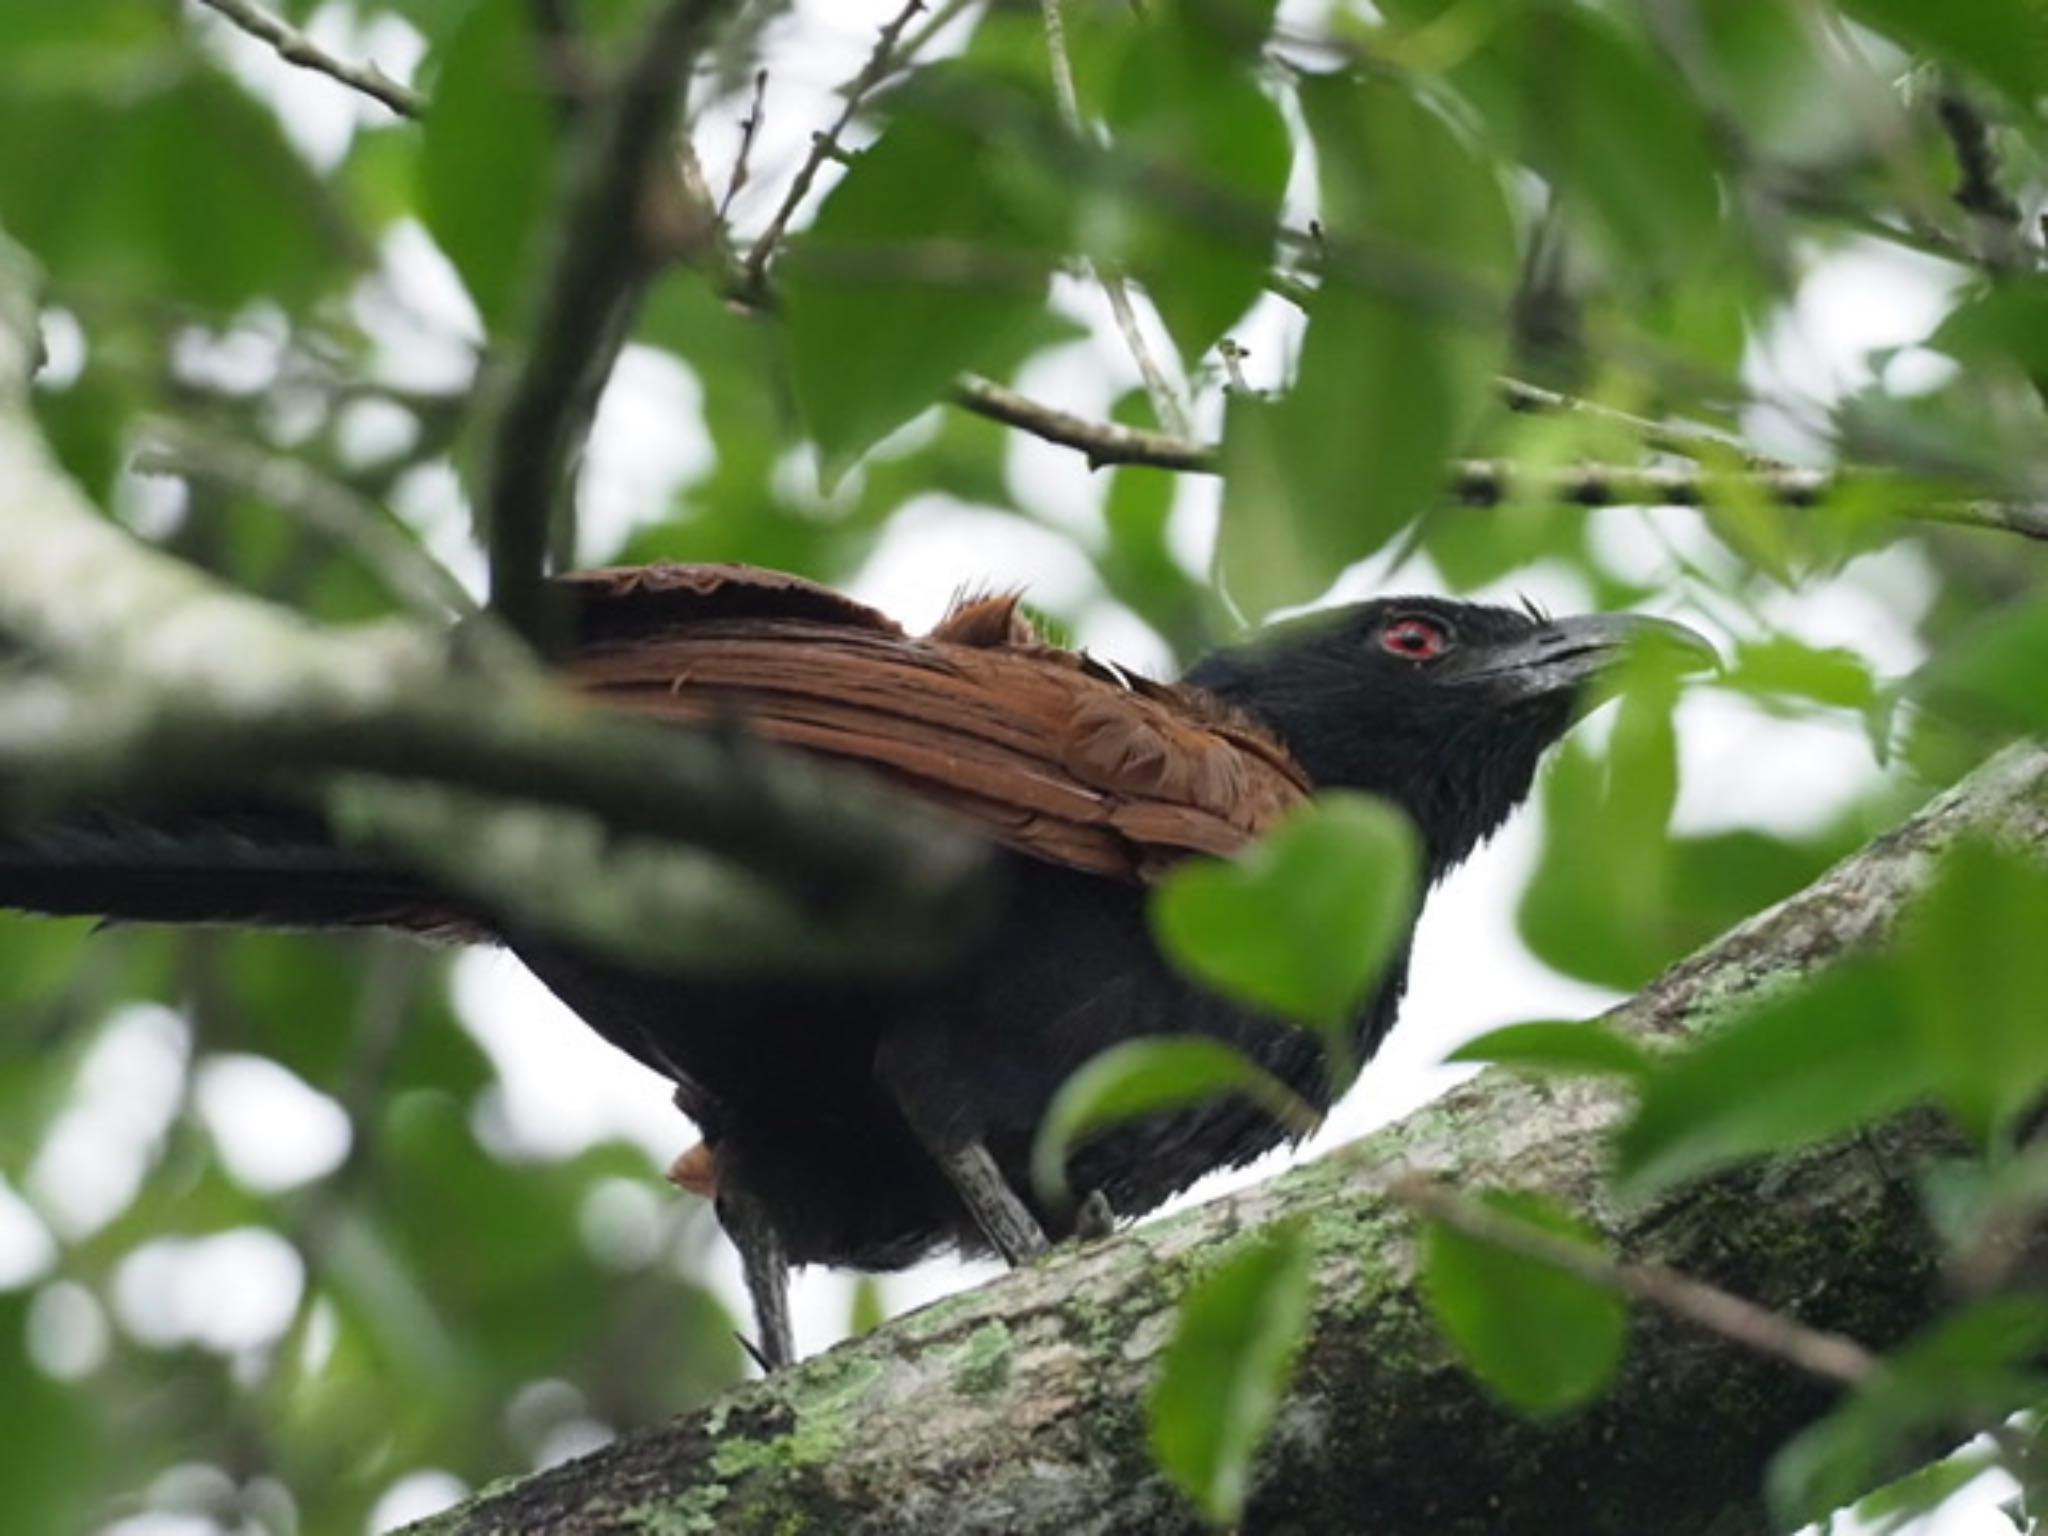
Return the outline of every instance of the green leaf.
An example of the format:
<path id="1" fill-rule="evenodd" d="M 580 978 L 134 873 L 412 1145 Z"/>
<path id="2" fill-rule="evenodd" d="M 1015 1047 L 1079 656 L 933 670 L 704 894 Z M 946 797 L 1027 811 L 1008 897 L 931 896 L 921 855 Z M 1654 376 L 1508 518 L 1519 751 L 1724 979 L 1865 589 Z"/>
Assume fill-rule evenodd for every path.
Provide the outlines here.
<path id="1" fill-rule="evenodd" d="M 1045 1113 L 1033 1146 L 1032 1163 L 1034 1186 L 1048 1199 L 1062 1199 L 1068 1188 L 1066 1166 L 1071 1149 L 1086 1135 L 1125 1121 L 1177 1109 L 1235 1092 L 1260 1105 L 1299 1136 L 1313 1132 L 1319 1119 L 1317 1112 L 1277 1078 L 1235 1048 L 1200 1036 L 1139 1038 L 1103 1050 L 1065 1080 Z"/>
<path id="2" fill-rule="evenodd" d="M 1915 679 L 1915 687 L 1940 711 L 1972 724 L 2048 736 L 2048 688 L 2041 685 L 2048 673 L 2048 601 L 2037 601 L 2029 606 L 1999 613 L 1931 662 Z"/>
<path id="3" fill-rule="evenodd" d="M 2048 1089 L 2048 1028 L 2043 1028 L 2048 987 L 2048 870 L 2029 860 L 1971 840 L 1946 854 L 1938 878 L 1909 918 L 1900 964 L 1920 1045 L 1937 1077 L 1937 1091 L 1965 1127 L 1983 1143 L 1993 1143 Z"/>
<path id="4" fill-rule="evenodd" d="M 1374 989 L 1414 917 L 1420 861 L 1415 833 L 1403 815 L 1384 802 L 1358 795 L 1330 794 L 1291 814 L 1278 829 L 1236 861 L 1190 861 L 1154 889 L 1151 911 L 1154 931 L 1176 965 L 1225 995 L 1344 1040 L 1353 1015 Z"/>
<path id="5" fill-rule="evenodd" d="M 1948 315 L 1925 344 L 1946 353 L 1972 369 L 2018 367 L 2038 389 L 2048 389 L 2048 284 L 2036 276 L 2016 274 L 1967 298 Z"/>
<path id="6" fill-rule="evenodd" d="M 120 0 L 76 0 L 66 5 L 11 5 L 0 10 L 0 55 L 8 60 L 7 78 L 0 94 L 13 91 L 48 99 L 73 92 L 121 92 L 163 71 L 165 56 L 177 57 L 182 40 L 176 13 L 125 4 Z"/>
<path id="7" fill-rule="evenodd" d="M 1282 111 L 1258 84 L 1255 21 L 1239 7 L 1221 7 L 1228 31 L 1212 31 L 1201 5 L 1185 0 L 1166 7 L 1130 41 L 1109 100 L 1107 116 L 1119 150 L 1148 165 L 1168 169 L 1201 185 L 1205 195 L 1230 197 L 1243 226 L 1224 233 L 1210 224 L 1176 216 L 1163 202 L 1137 206 L 1128 248 L 1119 254 L 1146 289 L 1185 360 L 1196 360 L 1260 297 L 1293 157 L 1292 141 Z"/>
<path id="8" fill-rule="evenodd" d="M 130 83 L 118 112 L 96 94 L 16 95 L 0 82 L 0 221 L 50 269 L 79 291 L 108 290 L 107 297 L 191 306 L 224 314 L 262 297 L 294 308 L 306 305 L 363 253 L 350 241 L 322 184 L 285 142 L 273 117 L 220 75 L 191 67 L 146 73 Z"/>
<path id="9" fill-rule="evenodd" d="M 1572 976 L 1621 990 L 1634 990 L 1704 936 L 1674 924 L 1672 847 L 1667 828 L 1677 789 L 1677 754 L 1671 716 L 1676 687 L 1666 678 L 1627 692 L 1604 762 L 1580 745 L 1569 744 L 1556 757 L 1543 788 L 1543 844 L 1537 868 L 1523 893 L 1517 916 L 1522 936 L 1539 958 Z"/>
<path id="10" fill-rule="evenodd" d="M 1644 1196 L 1720 1166 L 1835 1136 L 1904 1107 L 1930 1092 L 1935 1073 L 1893 977 L 1874 963 L 1842 965 L 1790 994 L 1767 1000 L 1655 1070 L 1643 1084 L 1638 1110 L 1616 1139 L 1616 1180 L 1633 1196 Z"/>
<path id="11" fill-rule="evenodd" d="M 430 230 L 461 275 L 490 333 L 496 337 L 515 324 L 523 287 L 536 260 L 537 235 L 554 173 L 555 125 L 532 8 L 518 0 L 478 0 L 447 40 L 424 129 L 419 161 L 421 212 Z"/>
<path id="12" fill-rule="evenodd" d="M 797 405 L 821 456 L 826 481 L 831 483 L 877 440 L 944 398 L 954 377 L 1005 351 L 1012 335 L 1037 323 L 1064 235 L 1067 202 L 1016 145 L 977 137 L 927 112 L 907 112 L 859 155 L 822 205 L 812 229 L 793 243 L 781 267 L 788 358 Z"/>
<path id="13" fill-rule="evenodd" d="M 1334 270 L 1312 301 L 1296 380 L 1282 400 L 1232 397 L 1223 436 L 1225 487 L 1218 557 L 1224 584 L 1254 615 L 1316 596 L 1349 564 L 1372 553 L 1442 494 L 1446 461 L 1465 440 L 1487 398 L 1488 380 L 1502 356 L 1513 241 L 1504 200 L 1492 171 L 1438 115 L 1390 81 L 1315 76 L 1302 82 L 1300 96 L 1321 160 L 1325 222 L 1333 239 L 1360 242 L 1393 272 L 1431 271 L 1450 298 L 1418 297 L 1393 279 L 1370 285 Z"/>
<path id="14" fill-rule="evenodd" d="M 1876 703 L 1877 687 L 1869 665 L 1863 658 L 1843 648 L 1815 648 L 1781 635 L 1763 641 L 1738 644 L 1735 661 L 1720 680 L 1724 685 L 1769 700 L 1783 696 L 1861 712 L 1869 709 Z"/>
<path id="15" fill-rule="evenodd" d="M 1858 21 L 1890 35 L 1911 51 L 1974 72 L 2011 96 L 2015 103 L 2031 112 L 2048 88 L 2048 8 L 2033 0 L 1844 0 L 1843 10 Z"/>
<path id="16" fill-rule="evenodd" d="M 1425 1232 L 1422 1275 L 1426 1296 L 1444 1333 L 1473 1372 L 1505 1402 L 1532 1416 L 1549 1418 L 1596 1397 L 1618 1366 L 1625 1340 L 1626 1310 L 1619 1298 L 1557 1268 L 1468 1235 L 1440 1221 L 1430 1221 Z M 1561 1207 L 1531 1195 L 1495 1192 L 1484 1197 L 1486 1206 L 1549 1234 L 1575 1240 L 1596 1253 L 1600 1246 L 1592 1231 Z"/>
<path id="17" fill-rule="evenodd" d="M 1284 1396 L 1307 1328 L 1312 1295 L 1309 1246 L 1300 1227 L 1277 1227 L 1227 1256 L 1186 1293 L 1148 1405 L 1151 1444 L 1158 1464 L 1216 1526 L 1232 1526 L 1241 1518 L 1249 1493 L 1254 1462 Z"/>
<path id="18" fill-rule="evenodd" d="M 1617 1076 L 1639 1080 L 1652 1070 L 1653 1060 L 1638 1044 L 1595 1022 L 1535 1021 L 1504 1026 L 1470 1040 L 1446 1057 L 1452 1063 L 1486 1063 L 1521 1071 L 1590 1076 Z"/>
<path id="19" fill-rule="evenodd" d="M 873 1274 L 862 1273 L 856 1276 L 849 1304 L 846 1332 L 850 1336 L 857 1337 L 873 1331 L 887 1321 L 889 1311 L 879 1282 Z"/>
<path id="20" fill-rule="evenodd" d="M 1700 63 L 1713 71 L 1718 108 L 1743 124 L 1752 143 L 1770 144 L 1774 158 L 1786 164 L 1810 165 L 1855 152 L 1863 139 L 1855 105 L 1838 86 L 1826 56 L 1832 40 L 1807 23 L 1799 0 L 1752 0 L 1740 5 L 1710 5 L 1697 12 Z"/>
<path id="21" fill-rule="evenodd" d="M 1478 56 L 1454 75 L 1510 147 L 1547 179 L 1562 206 L 1587 213 L 1619 262 L 1661 272 L 1695 264 L 1703 251 L 1714 249 L 1720 202 L 1706 128 L 1696 96 L 1674 72 L 1615 24 L 1576 4 L 1536 4 L 1517 7 Z"/>
<path id="22" fill-rule="evenodd" d="M 1908 1450 L 1923 1448 L 1931 1431 L 1954 1443 L 2048 1397 L 2048 1377 L 2038 1367 L 2048 1343 L 2048 1307 L 2038 1295 L 2014 1295 L 1981 1302 L 1945 1318 L 1896 1353 L 1841 1407 L 1790 1443 L 1773 1461 L 1765 1486 L 1772 1509 L 1787 1528 L 1823 1518 L 1866 1493 L 1893 1473 Z"/>
<path id="23" fill-rule="evenodd" d="M 107 1484 L 103 1479 L 115 1470 L 103 1464 L 105 1439 L 85 1413 L 86 1397 L 48 1378 L 29 1358 L 25 1345 L 34 1314 L 25 1296 L 0 1295 L 0 1375 L 8 1384 L 0 1396 L 0 1442 L 8 1447 L 5 1476 L 1 1479 L 10 1525 L 25 1532 L 87 1529 L 93 1522 L 92 1511 L 103 1510 Z"/>

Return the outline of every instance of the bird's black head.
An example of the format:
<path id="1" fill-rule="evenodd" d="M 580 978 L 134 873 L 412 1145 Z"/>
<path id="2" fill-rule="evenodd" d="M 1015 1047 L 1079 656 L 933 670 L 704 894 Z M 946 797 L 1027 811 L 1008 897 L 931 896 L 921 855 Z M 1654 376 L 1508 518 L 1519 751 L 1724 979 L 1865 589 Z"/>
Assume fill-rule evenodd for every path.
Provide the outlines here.
<path id="1" fill-rule="evenodd" d="M 1489 835 L 1527 795 L 1540 757 L 1585 710 L 1589 686 L 1640 641 L 1684 651 L 1695 663 L 1714 654 L 1707 642 L 1681 625 L 1633 615 L 1594 615 L 1554 620 L 1539 612 L 1416 597 L 1382 599 L 1322 612 L 1274 627 L 1246 644 L 1210 654 L 1191 668 L 1187 678 L 1275 729 L 1317 785 L 1369 790 L 1393 800 L 1413 818 L 1427 846 L 1430 879 L 1439 878 Z"/>

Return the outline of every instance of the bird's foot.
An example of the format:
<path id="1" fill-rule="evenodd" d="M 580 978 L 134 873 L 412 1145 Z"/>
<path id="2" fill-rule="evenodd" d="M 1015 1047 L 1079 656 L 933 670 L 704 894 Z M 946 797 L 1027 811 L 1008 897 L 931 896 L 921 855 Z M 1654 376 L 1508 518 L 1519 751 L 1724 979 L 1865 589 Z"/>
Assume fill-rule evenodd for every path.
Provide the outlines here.
<path id="1" fill-rule="evenodd" d="M 1077 1209 L 1073 1226 L 1073 1237 L 1078 1242 L 1092 1242 L 1112 1235 L 1115 1226 L 1116 1214 L 1102 1190 L 1098 1188 L 1089 1192 Z"/>

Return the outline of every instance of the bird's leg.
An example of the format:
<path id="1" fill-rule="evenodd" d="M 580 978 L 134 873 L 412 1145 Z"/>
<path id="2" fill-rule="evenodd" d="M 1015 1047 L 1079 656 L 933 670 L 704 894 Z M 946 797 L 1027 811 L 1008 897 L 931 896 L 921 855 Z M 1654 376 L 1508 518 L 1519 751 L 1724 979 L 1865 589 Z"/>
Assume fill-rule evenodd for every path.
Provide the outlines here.
<path id="1" fill-rule="evenodd" d="M 931 1086 L 935 1076 L 912 1065 L 913 1046 L 902 1036 L 883 1042 L 876 1055 L 876 1072 L 914 1134 L 954 1188 L 984 1236 L 1012 1267 L 1023 1265 L 1046 1253 L 1051 1245 L 1037 1219 L 1015 1192 L 981 1139 L 947 1125 L 945 1115 L 933 1111 Z"/>
<path id="2" fill-rule="evenodd" d="M 990 1242 L 1012 1267 L 1023 1265 L 1046 1253 L 1050 1246 L 1044 1231 L 1004 1177 L 983 1142 L 971 1138 L 952 1148 L 930 1147 L 936 1160 Z"/>
<path id="3" fill-rule="evenodd" d="M 744 1281 L 754 1313 L 760 1340 L 748 1348 L 767 1374 L 793 1363 L 794 1349 L 788 1302 L 789 1266 L 782 1239 L 758 1204 L 745 1194 L 729 1188 L 720 1192 L 717 1204 L 719 1221 L 740 1255 Z"/>

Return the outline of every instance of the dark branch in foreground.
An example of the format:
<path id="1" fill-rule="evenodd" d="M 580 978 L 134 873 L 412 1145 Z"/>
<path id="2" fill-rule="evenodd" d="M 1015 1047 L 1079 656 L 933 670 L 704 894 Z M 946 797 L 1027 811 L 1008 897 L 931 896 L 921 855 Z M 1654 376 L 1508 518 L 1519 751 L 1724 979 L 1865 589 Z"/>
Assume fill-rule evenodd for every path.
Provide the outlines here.
<path id="1" fill-rule="evenodd" d="M 1586 507 L 1637 505 L 1699 507 L 1710 505 L 1719 493 L 1740 492 L 1790 509 L 1818 506 L 1847 485 L 1880 480 L 1877 471 L 1822 471 L 1779 466 L 1727 472 L 1695 465 L 1637 466 L 1582 464 L 1537 470 L 1499 460 L 1457 460 L 1449 468 L 1447 495 L 1456 504 L 1487 508 L 1523 498 Z M 1035 401 L 984 378 L 969 375 L 955 381 L 953 399 L 962 408 L 1083 454 L 1091 468 L 1136 464 L 1175 472 L 1215 474 L 1222 470 L 1219 447 L 1159 432 L 1091 420 Z M 2048 541 L 2048 506 L 1985 500 L 1938 499 L 1917 503 L 1907 514 L 1919 520 L 1998 530 Z"/>
<path id="2" fill-rule="evenodd" d="M 1769 1531 L 1759 1492 L 1767 1457 L 1830 1404 L 1836 1391 L 1702 1316 L 1680 1323 L 1655 1307 L 1636 1314 L 1624 1368 L 1610 1396 L 1582 1415 L 1538 1425 L 1494 1405 L 1449 1358 L 1418 1293 L 1414 1220 L 1388 1190 L 1418 1177 L 1461 1190 L 1534 1187 L 1581 1210 L 1628 1261 L 1698 1277 L 1799 1324 L 1887 1349 L 1934 1318 L 1943 1305 L 1937 1240 L 1921 1226 L 1911 1169 L 1952 1142 L 1933 1116 L 1909 1116 L 1864 1138 L 1693 1187 L 1650 1208 L 1620 1213 L 1605 1202 L 1606 1136 L 1624 1107 L 1617 1091 L 1581 1080 L 1529 1080 L 1490 1072 L 1403 1122 L 1261 1187 L 1051 1258 L 975 1292 L 930 1307 L 683 1419 L 481 1496 L 418 1529 L 432 1535 L 776 1529 L 1078 1536 L 1195 1532 L 1199 1523 L 1151 1467 L 1141 1407 L 1180 1292 L 1228 1244 L 1276 1219 L 1305 1219 L 1316 1256 L 1317 1316 L 1294 1391 L 1263 1461 L 1245 1529 L 1350 1534 L 1362 1529 L 1496 1536 Z M 1968 832 L 2048 852 L 2048 749 L 2011 751 L 1817 883 L 1682 963 L 1609 1017 L 1614 1028 L 1646 1037 L 1699 1032 L 1751 997 L 1882 940 L 1938 851 Z M 1853 1347 L 1833 1359 L 1837 1379 L 1861 1365 Z"/>
<path id="3" fill-rule="evenodd" d="M 662 169 L 679 108 L 681 82 L 714 20 L 730 0 L 669 0 L 634 50 L 633 63 L 585 130 L 555 222 L 556 238 L 521 331 L 523 351 L 502 387 L 490 422 L 481 498 L 488 519 L 492 605 L 521 635 L 543 639 L 542 583 L 556 510 L 566 497 L 601 389 L 627 336 L 645 285 L 663 261 L 700 247 L 715 234 L 715 214 L 684 191 L 681 178 Z"/>

